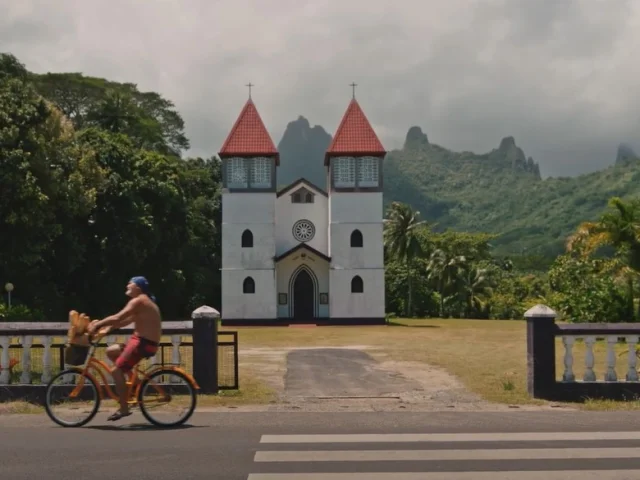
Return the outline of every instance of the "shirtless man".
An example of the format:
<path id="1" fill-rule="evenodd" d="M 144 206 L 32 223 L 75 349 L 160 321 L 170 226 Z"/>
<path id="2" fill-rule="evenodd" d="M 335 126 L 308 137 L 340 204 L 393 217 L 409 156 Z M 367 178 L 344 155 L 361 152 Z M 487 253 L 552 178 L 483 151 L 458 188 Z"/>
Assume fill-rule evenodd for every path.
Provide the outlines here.
<path id="1" fill-rule="evenodd" d="M 112 372 L 119 398 L 120 408 L 107 419 L 113 421 L 118 420 L 131 414 L 128 403 L 125 374 L 130 372 L 142 359 L 154 356 L 158 348 L 161 336 L 161 318 L 160 311 L 150 290 L 148 281 L 143 277 L 138 276 L 131 279 L 127 286 L 126 293 L 131 299 L 121 311 L 104 319 L 92 321 L 88 328 L 90 335 L 104 327 L 110 327 L 114 330 L 135 322 L 134 332 L 126 344 L 117 344 L 107 347 L 107 356 L 116 364 Z"/>

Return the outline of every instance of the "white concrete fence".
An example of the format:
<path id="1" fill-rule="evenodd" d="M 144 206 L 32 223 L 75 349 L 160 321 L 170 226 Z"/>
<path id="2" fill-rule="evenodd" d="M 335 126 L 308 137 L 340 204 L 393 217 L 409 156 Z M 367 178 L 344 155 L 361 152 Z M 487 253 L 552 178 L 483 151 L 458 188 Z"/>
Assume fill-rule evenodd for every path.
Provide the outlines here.
<path id="1" fill-rule="evenodd" d="M 64 363 L 64 347 L 67 340 L 68 323 L 30 322 L 0 323 L 0 385 L 31 385 L 35 383 L 47 384 L 55 374 L 67 367 Z M 193 321 L 163 322 L 163 335 L 171 337 L 169 342 L 162 342 L 157 354 L 147 361 L 151 364 L 172 363 L 182 365 L 191 371 L 190 359 L 181 358 L 181 346 L 192 347 L 190 337 L 193 331 Z M 125 327 L 116 335 L 108 335 L 100 341 L 103 347 L 116 343 L 123 343 L 128 335 L 132 333 L 132 327 Z M 111 365 L 102 348 L 97 352 L 96 357 Z M 166 348 L 170 353 L 170 358 L 162 358 Z M 12 374 L 20 371 L 19 376 Z"/>

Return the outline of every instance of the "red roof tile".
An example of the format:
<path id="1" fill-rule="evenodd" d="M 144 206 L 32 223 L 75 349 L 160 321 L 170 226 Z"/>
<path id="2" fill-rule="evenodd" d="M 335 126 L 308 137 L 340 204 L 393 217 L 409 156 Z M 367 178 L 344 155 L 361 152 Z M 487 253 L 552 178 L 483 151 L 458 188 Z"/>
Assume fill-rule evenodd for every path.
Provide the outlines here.
<path id="1" fill-rule="evenodd" d="M 345 113 L 333 139 L 325 155 L 325 165 L 329 164 L 329 158 L 333 156 L 342 155 L 349 155 L 353 156 L 360 155 L 382 155 L 387 154 L 385 150 L 361 108 L 355 99 L 352 99 Z"/>
<path id="2" fill-rule="evenodd" d="M 243 108 L 222 147 L 219 153 L 220 157 L 237 156 L 251 156 L 255 155 L 276 156 L 276 164 L 279 164 L 279 154 L 252 100 L 250 98 Z"/>

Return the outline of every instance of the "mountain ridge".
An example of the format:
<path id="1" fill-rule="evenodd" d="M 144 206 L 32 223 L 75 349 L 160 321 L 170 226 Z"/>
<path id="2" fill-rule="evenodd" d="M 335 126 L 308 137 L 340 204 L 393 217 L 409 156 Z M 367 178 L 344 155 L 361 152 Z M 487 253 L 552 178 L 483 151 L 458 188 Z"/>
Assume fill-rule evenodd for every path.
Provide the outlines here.
<path id="1" fill-rule="evenodd" d="M 498 252 L 508 254 L 528 252 L 554 256 L 563 250 L 566 236 L 582 221 L 594 219 L 602 212 L 611 196 L 640 195 L 640 167 L 631 148 L 619 147 L 615 161 L 604 169 L 571 177 L 541 177 L 539 165 L 519 147 L 513 135 L 503 137 L 496 148 L 481 154 L 468 151 L 457 152 L 431 142 L 422 128 L 414 125 L 408 129 L 403 148 L 389 150 L 383 163 L 385 208 L 393 201 L 408 203 L 421 213 L 421 218 L 433 224 L 436 230 L 482 231 L 499 235 L 494 244 Z M 282 162 L 278 170 L 278 183 L 283 185 L 303 177 L 322 188 L 326 188 L 326 176 L 322 160 L 332 137 L 319 125 L 312 127 L 306 117 L 290 122 L 278 146 Z"/>

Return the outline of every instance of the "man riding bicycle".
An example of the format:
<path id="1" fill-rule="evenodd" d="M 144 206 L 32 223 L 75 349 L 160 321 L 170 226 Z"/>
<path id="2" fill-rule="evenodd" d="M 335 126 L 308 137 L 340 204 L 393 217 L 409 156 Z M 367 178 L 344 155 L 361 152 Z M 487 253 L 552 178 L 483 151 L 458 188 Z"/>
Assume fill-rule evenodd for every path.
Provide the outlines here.
<path id="1" fill-rule="evenodd" d="M 127 285 L 125 294 L 131 298 L 121 311 L 104 319 L 91 322 L 88 328 L 90 335 L 102 328 L 109 326 L 116 330 L 134 322 L 134 332 L 126 344 L 117 344 L 107 347 L 107 357 L 116 364 L 112 373 L 119 398 L 120 409 L 112 414 L 107 420 L 116 421 L 131 414 L 129 409 L 125 376 L 144 358 L 151 358 L 157 351 L 161 336 L 161 316 L 160 311 L 150 290 L 149 284 L 145 277 L 138 276 L 132 278 Z"/>

